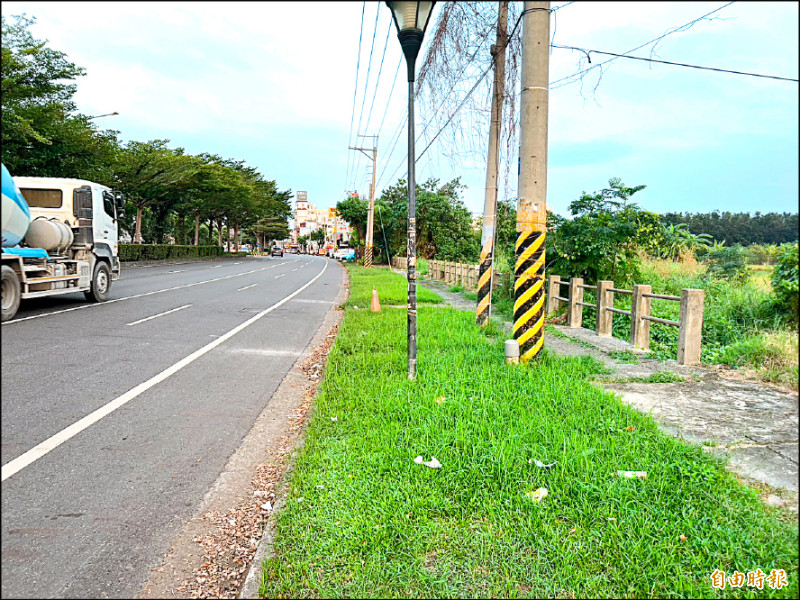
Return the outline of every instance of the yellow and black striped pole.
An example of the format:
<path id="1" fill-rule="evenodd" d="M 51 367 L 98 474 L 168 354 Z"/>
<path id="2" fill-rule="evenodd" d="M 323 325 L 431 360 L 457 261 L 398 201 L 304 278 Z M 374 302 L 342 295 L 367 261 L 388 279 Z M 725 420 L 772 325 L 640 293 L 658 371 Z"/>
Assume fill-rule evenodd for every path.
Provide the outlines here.
<path id="1" fill-rule="evenodd" d="M 373 261 L 373 248 L 371 244 L 367 246 L 365 246 L 364 261 L 363 267 L 367 268 L 371 268 Z"/>
<path id="2" fill-rule="evenodd" d="M 493 240 L 490 236 L 488 243 L 484 244 L 481 251 L 477 297 L 476 322 L 481 328 L 487 325 L 490 319 L 491 299 L 492 294 L 493 256 Z"/>
<path id="3" fill-rule="evenodd" d="M 541 349 L 544 341 L 544 295 L 545 231 L 524 231 L 517 237 L 516 248 L 513 323 L 513 334 L 519 345 L 521 362 L 527 362 L 537 355 Z"/>
<path id="4" fill-rule="evenodd" d="M 505 51 L 508 41 L 507 29 L 508 11 L 508 1 L 501 1 L 499 5 L 496 44 L 490 48 L 494 63 L 494 76 L 486 183 L 477 298 L 476 321 L 481 328 L 490 322 L 491 311 L 494 247 L 495 243 L 497 186 L 499 155 L 499 142 L 502 125 L 502 112 L 505 89 Z"/>
<path id="5" fill-rule="evenodd" d="M 514 293 L 514 312 L 513 335 L 519 344 L 520 362 L 525 363 L 537 356 L 544 344 L 544 279 L 546 220 L 547 144 L 550 19 L 550 3 L 525 1 L 523 15 L 520 126 L 519 201 L 517 211 L 517 232 Z"/>

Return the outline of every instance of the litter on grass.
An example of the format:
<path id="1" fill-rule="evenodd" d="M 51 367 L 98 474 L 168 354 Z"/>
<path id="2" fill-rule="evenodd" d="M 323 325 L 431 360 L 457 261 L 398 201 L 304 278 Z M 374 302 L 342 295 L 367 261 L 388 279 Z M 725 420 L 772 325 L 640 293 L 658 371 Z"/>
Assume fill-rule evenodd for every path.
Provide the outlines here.
<path id="1" fill-rule="evenodd" d="M 336 422 L 338 421 L 338 417 L 334 416 L 330 418 L 332 422 Z"/>
<path id="2" fill-rule="evenodd" d="M 417 464 L 428 466 L 429 468 L 436 469 L 442 466 L 436 458 L 432 456 L 431 460 L 426 463 L 421 455 L 415 458 L 414 461 Z"/>
<path id="3" fill-rule="evenodd" d="M 539 459 L 533 459 L 529 460 L 529 465 L 531 462 L 540 468 L 547 469 L 548 469 L 554 466 L 559 461 L 555 461 L 552 463 L 548 464 L 542 463 L 544 462 L 537 460 Z"/>
<path id="4" fill-rule="evenodd" d="M 647 479 L 647 471 L 626 471 L 618 470 L 616 473 L 619 477 L 628 478 Z"/>
<path id="5" fill-rule="evenodd" d="M 526 495 L 528 498 L 535 502 L 539 502 L 548 495 L 548 490 L 545 488 L 539 488 L 536 490 L 527 492 Z"/>

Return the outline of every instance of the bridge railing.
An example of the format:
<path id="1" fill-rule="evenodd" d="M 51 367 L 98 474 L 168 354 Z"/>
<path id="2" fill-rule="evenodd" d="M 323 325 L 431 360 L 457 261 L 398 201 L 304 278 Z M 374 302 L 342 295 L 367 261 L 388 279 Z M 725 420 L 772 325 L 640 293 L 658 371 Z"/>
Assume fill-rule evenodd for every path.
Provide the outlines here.
<path id="1" fill-rule="evenodd" d="M 613 314 L 622 314 L 631 318 L 630 344 L 646 351 L 650 346 L 650 323 L 654 322 L 679 328 L 677 363 L 687 365 L 700 364 L 701 343 L 705 290 L 686 288 L 682 290 L 680 296 L 653 294 L 651 285 L 634 285 L 632 290 L 615 288 L 613 281 L 605 280 L 598 282 L 596 286 L 583 284 L 583 278 L 572 278 L 564 282 L 559 275 L 549 275 L 548 281 L 546 310 L 548 314 L 554 313 L 562 302 L 568 304 L 567 323 L 570 328 L 582 328 L 583 307 L 595 308 L 596 312 L 596 334 L 601 337 L 612 337 Z M 680 317 L 678 321 L 651 316 L 652 299 L 680 302 Z M 614 294 L 632 295 L 631 311 L 614 308 Z M 596 304 L 584 302 L 585 289 L 595 290 Z M 561 296 L 561 286 L 568 286 L 568 296 Z"/>

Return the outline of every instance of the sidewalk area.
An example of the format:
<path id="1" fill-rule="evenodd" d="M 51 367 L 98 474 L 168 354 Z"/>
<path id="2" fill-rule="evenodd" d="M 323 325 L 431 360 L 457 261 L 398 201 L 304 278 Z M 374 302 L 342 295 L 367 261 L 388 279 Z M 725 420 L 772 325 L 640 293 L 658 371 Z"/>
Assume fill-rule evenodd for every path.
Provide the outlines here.
<path id="1" fill-rule="evenodd" d="M 650 414 L 665 433 L 702 445 L 703 450 L 728 457 L 727 468 L 736 473 L 746 483 L 758 489 L 765 503 L 798 512 L 798 394 L 756 382 L 726 379 L 723 372 L 706 366 L 685 367 L 673 360 L 663 361 L 645 358 L 645 351 L 632 351 L 629 344 L 617 338 L 598 338 L 592 330 L 553 325 L 556 334 L 546 334 L 545 347 L 559 354 L 593 356 L 612 371 L 596 379 L 602 387 L 617 394 L 623 402 L 644 413 Z M 475 302 L 449 290 L 450 284 L 422 279 L 421 285 L 441 295 L 451 307 L 474 312 Z M 510 334 L 510 323 L 503 321 Z"/>

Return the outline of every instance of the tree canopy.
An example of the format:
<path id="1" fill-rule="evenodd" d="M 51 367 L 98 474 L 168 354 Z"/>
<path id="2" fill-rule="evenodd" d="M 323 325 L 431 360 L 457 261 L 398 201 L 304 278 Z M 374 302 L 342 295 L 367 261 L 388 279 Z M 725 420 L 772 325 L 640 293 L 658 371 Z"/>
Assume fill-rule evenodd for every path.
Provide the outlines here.
<path id="1" fill-rule="evenodd" d="M 280 190 L 275 181 L 269 180 L 243 160 L 222 157 L 210 152 L 190 156 L 183 148 L 171 148 L 168 139 L 120 142 L 117 130 L 97 130 L 91 118 L 77 112 L 73 98 L 77 88 L 76 79 L 85 74 L 85 70 L 71 62 L 63 52 L 48 47 L 47 42 L 34 39 L 28 28 L 36 21 L 24 15 L 7 18 L 2 16 L 2 161 L 13 175 L 80 178 L 95 181 L 121 191 L 127 200 L 126 216 L 120 219 L 120 228 L 138 241 L 162 243 L 167 239 L 185 242 L 187 233 L 184 221 L 186 216 L 195 216 L 195 243 L 199 243 L 200 221 L 204 221 L 208 244 L 213 242 L 212 231 L 216 222 L 217 243 L 221 242 L 224 223 L 238 234 L 242 230 L 249 236 L 257 226 L 262 236 L 280 240 L 288 236 L 288 220 L 291 215 L 291 190 Z"/>

